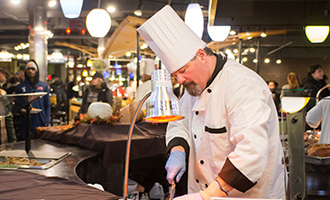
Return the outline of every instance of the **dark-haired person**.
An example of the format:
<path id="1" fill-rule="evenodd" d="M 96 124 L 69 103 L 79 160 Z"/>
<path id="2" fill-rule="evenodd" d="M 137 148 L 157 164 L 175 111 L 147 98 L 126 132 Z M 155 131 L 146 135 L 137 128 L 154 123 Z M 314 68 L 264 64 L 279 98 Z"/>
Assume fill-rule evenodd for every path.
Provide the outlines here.
<path id="1" fill-rule="evenodd" d="M 271 81 L 266 81 L 267 84 L 269 88 L 272 93 L 272 97 L 274 102 L 279 116 L 280 116 L 281 108 L 281 103 L 280 94 L 277 90 L 278 86 L 278 83 L 276 81 L 270 80 Z"/>
<path id="2" fill-rule="evenodd" d="M 320 89 L 326 85 L 324 72 L 322 66 L 320 65 L 313 65 L 309 67 L 308 72 L 308 77 L 303 80 L 302 87 L 303 89 L 307 89 L 310 90 L 311 97 L 316 97 L 317 93 Z M 314 107 L 316 103 L 316 99 L 315 98 L 311 98 L 309 102 L 306 106 L 307 111 L 308 111 L 313 107 Z M 330 95 L 330 91 L 328 89 L 324 89 L 326 90 L 323 90 L 319 97 L 322 98 Z"/>
<path id="3" fill-rule="evenodd" d="M 113 97 L 112 92 L 107 86 L 103 78 L 104 78 L 101 72 L 96 72 L 93 76 L 90 84 L 86 89 L 83 94 L 81 107 L 79 111 L 79 113 L 87 113 L 89 105 L 94 102 L 99 102 L 99 101 L 103 102 L 108 103 L 112 106 L 113 102 Z"/>
<path id="4" fill-rule="evenodd" d="M 7 134 L 8 142 L 11 143 L 16 142 L 17 139 L 14 127 L 13 116 L 11 110 L 11 105 L 6 97 L 1 97 L 0 102 L 2 104 L 0 107 L 0 115 L 4 118 L 5 122 L 5 127 Z M 9 83 L 8 82 L 8 74 L 4 69 L 0 68 L 0 88 L 1 92 L 0 93 L 1 95 L 5 95 L 9 93 L 7 92 Z"/>
<path id="5" fill-rule="evenodd" d="M 32 108 L 39 109 L 42 111 L 36 113 L 31 113 L 31 133 L 37 127 L 48 126 L 50 123 L 50 118 L 51 106 L 49 94 L 49 88 L 48 84 L 39 80 L 39 68 L 35 60 L 31 60 L 26 63 L 25 69 L 25 80 L 20 83 L 15 89 L 16 94 L 24 93 L 45 92 L 48 94 L 44 96 L 31 104 Z M 19 131 L 20 135 L 18 139 L 23 140 L 26 138 L 27 118 L 26 113 L 26 109 L 21 107 L 27 104 L 29 98 L 21 98 L 23 97 L 17 98 L 16 96 L 15 103 L 15 108 L 14 110 L 20 113 L 20 124 Z"/>

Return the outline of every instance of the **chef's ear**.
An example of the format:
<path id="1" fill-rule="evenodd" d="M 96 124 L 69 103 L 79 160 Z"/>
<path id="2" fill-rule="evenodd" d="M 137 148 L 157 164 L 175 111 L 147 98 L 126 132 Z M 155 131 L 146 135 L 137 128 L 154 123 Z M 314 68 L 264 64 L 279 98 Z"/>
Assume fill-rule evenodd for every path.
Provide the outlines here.
<path id="1" fill-rule="evenodd" d="M 206 52 L 202 49 L 198 49 L 196 53 L 196 58 L 201 59 L 199 60 L 205 61 L 207 56 Z"/>

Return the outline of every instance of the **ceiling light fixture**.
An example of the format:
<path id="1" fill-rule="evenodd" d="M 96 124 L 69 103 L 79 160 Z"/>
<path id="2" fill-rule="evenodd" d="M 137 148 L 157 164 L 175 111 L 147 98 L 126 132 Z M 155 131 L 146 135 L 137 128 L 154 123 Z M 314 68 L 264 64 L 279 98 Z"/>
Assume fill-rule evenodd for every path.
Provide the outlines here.
<path id="1" fill-rule="evenodd" d="M 270 59 L 268 58 L 267 58 L 263 61 L 266 63 L 270 63 Z"/>
<path id="2" fill-rule="evenodd" d="M 282 60 L 281 59 L 277 59 L 276 62 L 277 64 L 281 64 L 282 62 Z"/>
<path id="3" fill-rule="evenodd" d="M 83 3 L 83 0 L 60 0 L 60 2 L 61 8 L 65 17 L 68 18 L 72 19 L 74 18 L 78 18 L 80 15 Z"/>
<path id="4" fill-rule="evenodd" d="M 229 35 L 233 36 L 231 35 L 236 35 L 236 31 L 235 30 L 231 30 L 229 34 Z"/>
<path id="5" fill-rule="evenodd" d="M 12 57 L 10 53 L 6 50 L 2 50 L 0 53 L 0 62 L 11 62 L 12 61 Z"/>
<path id="6" fill-rule="evenodd" d="M 51 55 L 51 61 L 53 62 L 60 63 L 64 62 L 64 57 L 62 53 L 61 54 L 60 50 L 55 50 Z"/>
<path id="7" fill-rule="evenodd" d="M 231 26 L 210 26 L 208 25 L 207 27 L 208 33 L 210 37 L 213 41 L 223 41 L 227 38 L 229 33 L 231 29 Z"/>
<path id="8" fill-rule="evenodd" d="M 19 4 L 20 2 L 20 0 L 11 0 L 11 3 L 14 4 Z"/>
<path id="9" fill-rule="evenodd" d="M 327 37 L 328 37 L 329 31 L 329 26 L 306 26 L 305 29 L 305 33 L 308 39 L 311 43 L 320 43 L 324 42 Z"/>
<path id="10" fill-rule="evenodd" d="M 48 2 L 48 6 L 51 7 L 51 8 L 56 6 L 57 2 L 56 0 L 51 0 Z"/>
<path id="11" fill-rule="evenodd" d="M 98 8 L 96 8 L 90 11 L 87 16 L 86 19 L 86 26 L 88 31 L 92 37 L 96 37 L 101 38 L 105 37 L 105 36 L 109 31 L 111 27 L 111 17 L 110 15 L 105 9 L 99 8 L 100 6 L 100 0 L 99 1 L 99 2 Z"/>
<path id="12" fill-rule="evenodd" d="M 190 29 L 200 38 L 201 38 L 203 34 L 204 24 L 204 19 L 201 7 L 200 8 L 200 4 L 196 3 L 190 3 L 187 8 L 185 15 L 185 22 Z"/>
<path id="13" fill-rule="evenodd" d="M 263 32 L 259 35 L 262 37 L 267 37 L 267 34 L 264 32 Z"/>
<path id="14" fill-rule="evenodd" d="M 142 6 L 143 8 L 142 0 L 139 1 L 138 9 L 134 11 L 134 14 L 137 16 L 142 16 Z"/>
<path id="15" fill-rule="evenodd" d="M 107 9 L 108 12 L 110 13 L 114 13 L 116 10 L 117 9 L 113 6 L 109 6 Z"/>

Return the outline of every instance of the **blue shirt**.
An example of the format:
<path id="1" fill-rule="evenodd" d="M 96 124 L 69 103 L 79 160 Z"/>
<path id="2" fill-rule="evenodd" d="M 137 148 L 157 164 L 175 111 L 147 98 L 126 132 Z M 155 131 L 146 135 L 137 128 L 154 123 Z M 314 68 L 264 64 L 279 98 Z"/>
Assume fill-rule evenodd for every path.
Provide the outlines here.
<path id="1" fill-rule="evenodd" d="M 51 106 L 49 94 L 49 88 L 48 84 L 44 83 L 45 82 L 39 81 L 33 88 L 27 80 L 25 80 L 22 82 L 16 87 L 15 92 L 16 94 L 23 93 L 45 92 L 48 94 L 44 96 L 31 104 L 33 108 L 39 109 L 43 110 L 41 112 L 34 114 L 31 113 L 31 128 L 32 130 L 36 128 L 37 127 L 43 126 L 47 126 L 50 124 L 50 120 Z M 21 115 L 20 131 L 21 135 L 21 139 L 25 139 L 26 131 L 26 120 L 27 120 L 25 116 Z M 23 97 L 25 98 L 16 98 L 15 102 L 15 106 L 20 110 L 19 106 L 22 106 L 27 104 L 27 98 Z"/>

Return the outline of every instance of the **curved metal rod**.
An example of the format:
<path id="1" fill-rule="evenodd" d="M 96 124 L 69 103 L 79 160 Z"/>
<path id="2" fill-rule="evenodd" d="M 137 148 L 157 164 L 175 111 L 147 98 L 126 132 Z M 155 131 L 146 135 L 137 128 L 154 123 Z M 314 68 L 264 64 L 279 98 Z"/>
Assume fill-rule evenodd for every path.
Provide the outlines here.
<path id="1" fill-rule="evenodd" d="M 319 100 L 319 96 L 323 90 L 329 87 L 330 87 L 330 84 L 327 84 L 327 85 L 321 88 L 317 93 L 316 98 L 316 102 L 320 101 Z"/>
<path id="2" fill-rule="evenodd" d="M 131 146 L 131 142 L 133 131 L 135 125 L 136 119 L 141 108 L 143 104 L 146 100 L 151 94 L 151 91 L 149 91 L 141 100 L 138 105 L 133 116 L 130 126 L 128 134 L 128 137 L 126 149 L 125 167 L 124 184 L 123 188 L 124 194 L 123 193 L 124 200 L 127 200 L 128 198 L 128 190 L 127 192 L 128 184 L 128 180 L 129 166 L 130 150 Z"/>

